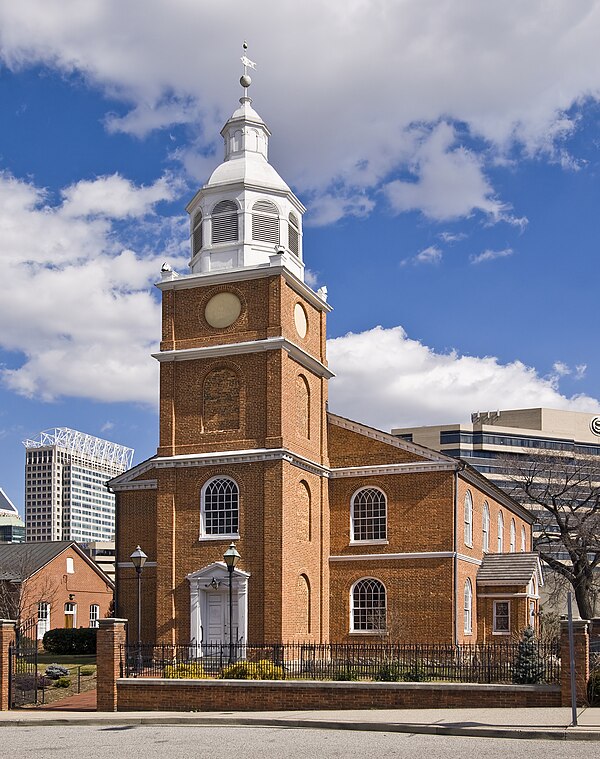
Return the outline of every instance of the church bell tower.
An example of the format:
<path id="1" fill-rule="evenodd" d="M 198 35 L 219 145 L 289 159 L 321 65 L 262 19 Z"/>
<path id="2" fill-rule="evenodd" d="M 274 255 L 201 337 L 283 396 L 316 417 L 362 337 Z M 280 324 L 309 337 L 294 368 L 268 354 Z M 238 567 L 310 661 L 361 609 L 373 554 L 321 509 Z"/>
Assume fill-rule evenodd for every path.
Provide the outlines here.
<path id="1" fill-rule="evenodd" d="M 224 160 L 188 204 L 191 235 L 190 273 L 180 276 L 165 266 L 159 288 L 162 292 L 162 340 L 156 358 L 160 364 L 160 439 L 155 463 L 156 487 L 156 639 L 225 641 L 229 633 L 224 603 L 226 579 L 221 556 L 233 540 L 242 558 L 234 574 L 235 609 L 234 638 L 250 642 L 300 640 L 324 641 L 328 636 L 329 538 L 326 419 L 327 383 L 331 375 L 326 363 L 326 290 L 313 291 L 304 281 L 302 217 L 306 209 L 268 161 L 270 130 L 251 104 L 248 69 L 255 66 L 244 54 L 243 94 L 236 109 L 221 131 L 224 141 Z"/>

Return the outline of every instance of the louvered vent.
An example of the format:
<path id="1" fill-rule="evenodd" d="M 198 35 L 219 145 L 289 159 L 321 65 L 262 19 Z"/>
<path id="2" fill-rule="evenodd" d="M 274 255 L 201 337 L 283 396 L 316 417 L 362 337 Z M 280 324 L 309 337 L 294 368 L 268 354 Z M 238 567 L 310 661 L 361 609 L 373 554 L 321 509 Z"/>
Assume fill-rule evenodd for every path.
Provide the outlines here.
<path id="1" fill-rule="evenodd" d="M 192 245 L 193 255 L 195 256 L 202 248 L 203 239 L 202 238 L 202 216 L 201 211 L 194 216 L 192 238 Z"/>
<path id="2" fill-rule="evenodd" d="M 213 244 L 229 242 L 234 242 L 238 240 L 238 223 L 237 206 L 233 201 L 227 200 L 218 202 L 213 210 L 212 217 L 212 234 L 211 239 Z"/>
<path id="3" fill-rule="evenodd" d="M 291 252 L 298 256 L 299 256 L 299 225 L 297 217 L 292 213 L 289 214 L 288 235 L 288 246 Z"/>
<path id="4" fill-rule="evenodd" d="M 253 240 L 272 244 L 274 246 L 279 245 L 280 241 L 278 210 L 275 204 L 267 200 L 259 200 L 253 205 L 252 212 L 252 236 Z"/>

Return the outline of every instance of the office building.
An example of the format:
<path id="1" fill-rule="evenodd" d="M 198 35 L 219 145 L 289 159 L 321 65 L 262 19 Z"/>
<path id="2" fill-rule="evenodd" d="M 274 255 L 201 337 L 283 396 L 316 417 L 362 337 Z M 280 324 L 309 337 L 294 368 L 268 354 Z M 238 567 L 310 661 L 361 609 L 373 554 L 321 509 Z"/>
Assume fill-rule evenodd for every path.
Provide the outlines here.
<path id="1" fill-rule="evenodd" d="M 26 456 L 25 487 L 25 517 L 27 541 L 72 541 L 83 542 L 113 540 L 115 528 L 115 496 L 106 489 L 106 481 L 131 467 L 134 450 L 66 427 L 45 430 L 34 440 L 25 440 Z"/>
<path id="2" fill-rule="evenodd" d="M 1 487 L 0 489 L 0 543 L 20 543 L 25 542 L 25 525 L 18 513 L 17 509 Z"/>

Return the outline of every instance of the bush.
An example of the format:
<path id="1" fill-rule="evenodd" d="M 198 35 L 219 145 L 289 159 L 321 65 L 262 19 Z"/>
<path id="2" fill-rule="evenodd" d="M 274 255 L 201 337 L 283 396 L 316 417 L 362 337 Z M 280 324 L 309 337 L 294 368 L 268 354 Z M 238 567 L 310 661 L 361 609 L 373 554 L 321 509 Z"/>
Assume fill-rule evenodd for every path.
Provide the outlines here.
<path id="1" fill-rule="evenodd" d="M 92 668 L 88 667 L 84 667 L 80 669 L 80 672 L 81 676 L 90 676 L 94 674 L 95 672 L 96 671 Z"/>
<path id="2" fill-rule="evenodd" d="M 96 653 L 96 640 L 97 628 L 80 628 L 76 629 L 56 628 L 45 633 L 43 640 L 44 649 L 49 653 L 61 655 L 92 655 Z"/>
<path id="3" fill-rule="evenodd" d="M 69 675 L 69 669 L 61 665 L 56 664 L 52 664 L 47 667 L 45 672 L 45 676 L 51 680 L 55 680 L 65 676 Z"/>
<path id="4" fill-rule="evenodd" d="M 36 675 L 33 673 L 23 673 L 15 675 L 14 680 L 14 685 L 17 690 L 24 691 L 34 691 L 36 684 Z M 42 675 L 37 674 L 37 688 L 40 689 L 47 687 L 50 681 Z"/>
<path id="5" fill-rule="evenodd" d="M 356 681 L 359 679 L 356 672 L 350 668 L 345 671 L 340 671 L 335 675 L 334 680 L 340 682 L 351 682 Z"/>
<path id="6" fill-rule="evenodd" d="M 389 663 L 382 665 L 376 673 L 374 679 L 381 682 L 422 682 L 429 681 L 431 677 L 425 666 L 419 662 L 415 662 L 409 666 L 402 665 L 398 663 Z"/>
<path id="7" fill-rule="evenodd" d="M 183 663 L 166 666 L 163 673 L 163 677 L 171 679 L 202 679 L 209 676 L 205 674 L 202 662 L 198 661 L 197 662 Z"/>
<path id="8" fill-rule="evenodd" d="M 600 706 L 600 671 L 595 671 L 590 677 L 587 684 L 587 698 L 589 706 Z"/>
<path id="9" fill-rule="evenodd" d="M 374 680 L 382 682 L 397 682 L 403 679 L 401 670 L 398 664 L 393 664 L 389 663 L 381 666 L 375 675 Z"/>
<path id="10" fill-rule="evenodd" d="M 513 671 L 513 682 L 516 684 L 535 684 L 543 681 L 545 673 L 545 666 L 543 661 L 539 654 L 536 643 L 534 630 L 529 627 L 523 631 L 522 638 L 518 645 L 518 650 Z"/>
<path id="11" fill-rule="evenodd" d="M 67 677 L 61 677 L 56 680 L 53 682 L 54 687 L 59 688 L 66 688 L 70 687 L 71 683 L 71 679 Z"/>
<path id="12" fill-rule="evenodd" d="M 284 672 L 282 667 L 274 664 L 268 660 L 261 660 L 255 663 L 249 662 L 240 662 L 229 665 L 224 668 L 220 676 L 223 679 L 263 680 L 275 680 L 284 679 Z"/>

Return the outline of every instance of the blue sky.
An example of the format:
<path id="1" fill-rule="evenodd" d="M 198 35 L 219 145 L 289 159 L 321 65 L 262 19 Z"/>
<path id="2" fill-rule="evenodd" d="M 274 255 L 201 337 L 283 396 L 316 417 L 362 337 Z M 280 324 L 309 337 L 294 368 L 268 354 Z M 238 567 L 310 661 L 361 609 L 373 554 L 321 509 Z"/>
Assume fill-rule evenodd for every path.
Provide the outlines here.
<path id="1" fill-rule="evenodd" d="M 334 310 L 329 319 L 332 410 L 380 427 L 466 421 L 471 411 L 543 405 L 592 412 L 600 409 L 598 335 L 598 247 L 600 220 L 600 2 L 535 1 L 510 5 L 436 0 L 278 3 L 268 0 L 222 6 L 189 0 L 102 0 L 0 0 L 0 258 L 4 274 L 0 319 L 0 484 L 20 509 L 23 504 L 24 439 L 53 426 L 68 426 L 136 448 L 136 462 L 153 454 L 157 443 L 157 366 L 150 356 L 159 338 L 158 292 L 152 285 L 164 260 L 183 273 L 189 260 L 185 205 L 222 157 L 221 127 L 238 103 L 241 41 L 248 38 L 250 57 L 258 62 L 251 91 L 255 107 L 272 130 L 270 160 L 309 209 L 304 221 L 304 252 L 312 286 L 327 285 Z"/>

